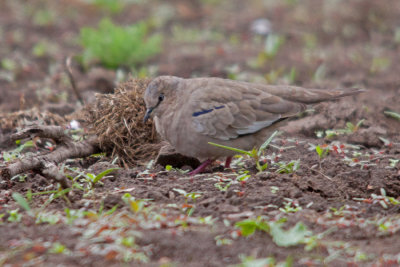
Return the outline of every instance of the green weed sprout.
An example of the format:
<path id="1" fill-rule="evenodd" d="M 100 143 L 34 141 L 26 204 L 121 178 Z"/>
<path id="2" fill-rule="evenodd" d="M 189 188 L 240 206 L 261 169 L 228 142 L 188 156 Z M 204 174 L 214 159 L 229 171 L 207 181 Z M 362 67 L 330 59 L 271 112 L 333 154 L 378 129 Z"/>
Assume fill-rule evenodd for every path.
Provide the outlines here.
<path id="1" fill-rule="evenodd" d="M 87 191 L 93 193 L 92 190 L 96 184 L 100 184 L 102 185 L 101 179 L 111 173 L 115 171 L 119 170 L 119 168 L 109 168 L 98 174 L 88 173 L 78 171 L 72 168 L 67 168 L 74 172 L 78 173 L 77 177 L 73 177 L 69 175 L 67 175 L 68 178 L 74 181 L 72 187 L 85 191 Z M 82 178 L 87 184 L 86 189 L 82 187 L 78 180 Z"/>
<path id="2" fill-rule="evenodd" d="M 275 34 L 269 34 L 266 39 L 265 43 L 264 52 L 266 57 L 269 58 L 274 58 L 277 54 L 279 50 L 284 43 L 285 42 L 285 38 L 283 36 Z"/>
<path id="3" fill-rule="evenodd" d="M 384 114 L 388 116 L 398 120 L 400 121 L 400 114 L 392 111 L 384 111 Z"/>
<path id="4" fill-rule="evenodd" d="M 321 146 L 319 145 L 316 146 L 315 149 L 319 157 L 319 168 L 322 169 L 322 160 L 329 154 L 330 150 L 329 146 L 325 144 Z"/>
<path id="5" fill-rule="evenodd" d="M 233 266 L 236 267 L 242 267 L 265 266 L 276 266 L 276 262 L 275 258 L 271 257 L 265 258 L 255 259 L 251 256 L 246 256 L 242 254 L 238 256 L 240 257 L 241 263 Z"/>
<path id="6" fill-rule="evenodd" d="M 364 119 L 360 120 L 355 126 L 353 123 L 349 122 L 346 123 L 346 127 L 345 129 L 346 133 L 352 133 L 356 132 L 363 123 L 366 120 Z"/>
<path id="7" fill-rule="evenodd" d="M 8 220 L 10 222 L 20 222 L 22 218 L 22 214 L 20 213 L 19 213 L 19 208 L 16 209 L 8 211 L 9 215 Z"/>
<path id="8" fill-rule="evenodd" d="M 323 146 L 317 145 L 315 148 L 316 151 L 318 155 L 320 160 L 321 160 L 327 156 L 330 150 L 328 146 Z"/>
<path id="9" fill-rule="evenodd" d="M 335 137 L 339 135 L 347 134 L 351 134 L 357 131 L 361 126 L 364 123 L 365 119 L 361 119 L 360 122 L 359 120 L 355 126 L 352 122 L 347 122 L 346 125 L 347 126 L 343 129 L 330 129 L 323 131 L 317 131 L 316 134 L 318 138 L 320 138 L 324 137 L 324 133 L 328 139 L 329 138 Z"/>
<path id="10" fill-rule="evenodd" d="M 262 165 L 259 162 L 259 158 L 262 154 L 263 152 L 268 146 L 272 141 L 279 133 L 280 132 L 276 131 L 259 147 L 259 149 L 254 148 L 252 151 L 247 151 L 240 149 L 222 145 L 216 143 L 210 142 L 207 143 L 214 146 L 215 146 L 233 151 L 238 153 L 241 154 L 247 155 L 254 159 L 256 163 L 256 167 L 259 172 L 261 172 L 268 168 L 268 164 L 266 163 Z"/>
<path id="11" fill-rule="evenodd" d="M 256 230 L 266 232 L 272 237 L 275 244 L 281 247 L 286 247 L 295 246 L 301 244 L 307 244 L 308 240 L 312 235 L 312 233 L 302 222 L 298 222 L 295 226 L 284 231 L 283 227 L 285 220 L 285 218 L 275 222 L 270 222 L 265 220 L 261 217 L 259 217 L 255 219 L 249 219 L 237 222 L 235 225 L 236 227 L 240 228 L 241 234 L 246 237 L 254 234 Z"/>
<path id="12" fill-rule="evenodd" d="M 15 191 L 12 195 L 13 199 L 24 209 L 30 214 L 31 214 L 31 208 L 26 198 L 20 194 L 16 192 Z"/>
<path id="13" fill-rule="evenodd" d="M 122 201 L 123 199 L 124 203 L 128 205 L 133 213 L 144 212 L 146 212 L 145 208 L 148 202 L 146 200 L 142 199 L 136 199 L 135 197 L 128 193 L 126 193 L 122 196 Z"/>
<path id="14" fill-rule="evenodd" d="M 180 194 L 185 198 L 187 204 L 188 200 L 189 199 L 190 199 L 194 202 L 196 202 L 197 198 L 199 198 L 203 195 L 202 194 L 201 192 L 186 192 L 185 190 L 177 188 L 173 188 L 174 191 Z"/>
<path id="15" fill-rule="evenodd" d="M 7 162 L 14 160 L 18 158 L 21 158 L 21 153 L 25 148 L 29 148 L 34 146 L 34 144 L 32 140 L 30 140 L 22 144 L 21 145 L 21 140 L 17 140 L 15 144 L 20 145 L 17 148 L 9 152 L 5 151 L 2 154 L 3 160 Z"/>
<path id="16" fill-rule="evenodd" d="M 278 173 L 284 173 L 288 174 L 296 172 L 299 169 L 300 165 L 300 159 L 296 160 L 292 160 L 288 163 L 282 162 L 275 163 L 279 166 L 279 169 L 275 172 Z"/>
<path id="17" fill-rule="evenodd" d="M 260 217 L 259 217 L 255 219 L 249 219 L 237 222 L 235 225 L 236 227 L 240 228 L 241 234 L 246 237 L 254 234 L 256 230 L 261 231 L 263 231 L 269 233 L 270 231 L 270 226 L 268 222 L 264 220 Z"/>
<path id="18" fill-rule="evenodd" d="M 190 171 L 188 170 L 184 170 L 177 168 L 172 168 L 174 167 L 170 165 L 166 165 L 165 168 L 166 171 L 176 171 L 182 174 L 184 174 L 188 172 Z"/>
<path id="19" fill-rule="evenodd" d="M 89 3 L 91 3 L 97 7 L 101 9 L 105 10 L 113 14 L 117 14 L 121 12 L 125 6 L 126 2 L 127 1 L 105 0 L 90 0 Z"/>
<path id="20" fill-rule="evenodd" d="M 90 183 L 91 188 L 93 188 L 95 184 L 96 184 L 104 177 L 110 173 L 114 171 L 119 170 L 119 168 L 109 168 L 97 175 L 90 173 L 86 173 L 86 177 Z"/>
<path id="21" fill-rule="evenodd" d="M 266 61 L 272 60 L 276 57 L 279 51 L 284 44 L 285 42 L 285 37 L 281 35 L 273 34 L 269 34 L 265 40 L 264 48 L 262 52 L 259 53 L 255 62 L 254 63 L 254 67 L 259 67 L 265 65 Z"/>
<path id="22" fill-rule="evenodd" d="M 380 191 L 380 195 L 378 195 L 373 193 L 372 192 L 371 197 L 368 202 L 372 202 L 374 204 L 380 204 L 384 209 L 388 209 L 389 205 L 400 205 L 400 201 L 393 197 L 390 197 L 386 195 L 386 192 L 384 188 L 381 188 Z M 362 201 L 364 202 L 368 199 L 362 198 L 352 198 L 357 201 Z"/>
<path id="23" fill-rule="evenodd" d="M 107 68 L 114 69 L 123 66 L 136 67 L 138 64 L 146 62 L 150 58 L 159 53 L 161 49 L 161 35 L 155 34 L 148 36 L 149 27 L 145 22 L 141 22 L 129 26 L 123 27 L 113 24 L 111 20 L 106 18 L 100 22 L 97 29 L 86 27 L 81 29 L 80 34 L 80 42 L 84 49 L 82 56 L 82 62 L 86 66 L 92 62 L 97 61 Z"/>

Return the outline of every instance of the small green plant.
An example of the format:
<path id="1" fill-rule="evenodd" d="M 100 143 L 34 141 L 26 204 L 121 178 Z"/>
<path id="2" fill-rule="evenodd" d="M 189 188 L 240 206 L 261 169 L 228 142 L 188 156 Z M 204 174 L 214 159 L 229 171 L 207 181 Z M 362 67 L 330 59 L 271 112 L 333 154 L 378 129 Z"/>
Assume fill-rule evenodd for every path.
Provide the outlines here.
<path id="1" fill-rule="evenodd" d="M 266 57 L 269 58 L 274 58 L 277 54 L 279 50 L 284 43 L 285 42 L 285 38 L 283 36 L 275 34 L 269 34 L 266 39 L 265 41 L 264 52 Z"/>
<path id="2" fill-rule="evenodd" d="M 220 181 L 214 184 L 214 186 L 218 189 L 223 192 L 226 192 L 232 184 L 232 180 L 228 180 L 230 181 L 225 182 L 227 181 Z"/>
<path id="3" fill-rule="evenodd" d="M 378 138 L 383 142 L 385 146 L 391 146 L 392 144 L 392 142 L 388 139 L 381 137 Z"/>
<path id="4" fill-rule="evenodd" d="M 26 181 L 26 178 L 29 176 L 26 174 L 19 174 L 11 178 L 11 180 L 16 181 L 16 180 L 22 183 Z"/>
<path id="5" fill-rule="evenodd" d="M 400 114 L 392 111 L 384 111 L 384 114 L 388 116 L 398 120 L 400 121 Z"/>
<path id="6" fill-rule="evenodd" d="M 113 14 L 116 14 L 121 12 L 125 6 L 125 2 L 127 1 L 115 0 L 89 0 L 89 2 L 98 7 Z"/>
<path id="7" fill-rule="evenodd" d="M 284 75 L 283 79 L 289 84 L 294 84 L 296 80 L 297 75 L 298 75 L 297 71 L 295 67 L 292 67 L 290 70 L 290 72 Z"/>
<path id="8" fill-rule="evenodd" d="M 283 208 L 279 208 L 279 210 L 285 213 L 295 213 L 301 210 L 302 210 L 302 208 L 299 204 L 298 202 L 288 198 L 285 198 L 286 201 L 284 206 Z"/>
<path id="9" fill-rule="evenodd" d="M 370 68 L 370 73 L 373 74 L 384 72 L 386 70 L 390 67 L 392 63 L 390 58 L 384 57 L 374 57 L 372 60 Z"/>
<path id="10" fill-rule="evenodd" d="M 398 27 L 395 29 L 394 38 L 395 43 L 400 44 L 400 27 Z"/>
<path id="11" fill-rule="evenodd" d="M 272 60 L 274 59 L 285 42 L 285 37 L 281 35 L 274 34 L 270 34 L 266 37 L 263 51 L 261 51 L 258 55 L 256 59 L 249 62 L 252 67 L 257 68 L 261 67 L 265 65 L 267 61 Z"/>
<path id="12" fill-rule="evenodd" d="M 360 166 L 361 171 L 362 170 L 366 168 L 368 168 L 372 166 L 376 166 L 377 165 L 373 163 L 372 164 L 370 159 L 362 160 L 358 159 L 360 158 L 354 157 L 350 158 L 346 156 L 343 156 L 345 157 L 341 160 L 343 161 L 351 167 L 358 166 Z M 353 153 L 353 155 L 357 155 L 359 153 Z"/>
<path id="13" fill-rule="evenodd" d="M 279 133 L 278 131 L 275 131 L 260 147 L 259 149 L 254 148 L 252 151 L 247 151 L 240 149 L 222 145 L 211 142 L 208 142 L 208 144 L 215 146 L 233 151 L 242 154 L 247 155 L 254 159 L 256 163 L 256 167 L 259 172 L 261 172 L 267 169 L 268 165 L 268 163 L 260 164 L 260 163 L 259 159 L 262 154 L 264 151 L 272 141 Z"/>
<path id="14" fill-rule="evenodd" d="M 136 67 L 138 64 L 146 62 L 150 58 L 160 52 L 161 48 L 161 35 L 157 34 L 149 36 L 148 32 L 149 28 L 145 22 L 141 22 L 127 27 L 121 27 L 114 24 L 108 19 L 103 19 L 99 24 L 98 29 L 88 28 L 82 28 L 80 34 L 80 41 L 84 49 L 82 56 L 82 61 L 85 66 L 94 61 L 97 61 L 106 67 L 111 69 L 115 69 L 122 66 Z"/>
<path id="15" fill-rule="evenodd" d="M 13 199 L 25 210 L 29 213 L 27 214 L 32 214 L 30 205 L 25 197 L 20 194 L 16 192 L 15 191 L 12 195 Z"/>
<path id="16" fill-rule="evenodd" d="M 351 134 L 357 131 L 361 126 L 364 123 L 365 119 L 361 119 L 363 120 L 358 121 L 356 125 L 355 125 L 351 122 L 347 122 L 346 125 L 347 126 L 343 129 L 329 129 L 325 131 L 317 131 L 316 134 L 318 138 L 320 138 L 324 137 L 324 133 L 327 138 L 331 138 L 339 135 L 346 134 Z"/>
<path id="17" fill-rule="evenodd" d="M 327 156 L 330 151 L 329 147 L 326 145 L 321 145 L 323 146 L 317 145 L 315 148 L 316 151 L 318 155 L 320 160 L 321 160 Z"/>
<path id="18" fill-rule="evenodd" d="M 252 235 L 256 230 L 263 231 L 270 234 L 275 244 L 279 246 L 284 247 L 295 246 L 301 244 L 307 244 L 309 239 L 312 235 L 312 232 L 308 230 L 306 226 L 302 222 L 298 222 L 295 226 L 286 230 L 283 229 L 284 222 L 287 220 L 284 218 L 275 222 L 269 222 L 265 220 L 261 217 L 254 219 L 249 219 L 237 222 L 235 225 L 236 227 L 240 228 L 241 234 L 246 237 Z"/>
<path id="19" fill-rule="evenodd" d="M 96 184 L 100 184 L 102 185 L 101 179 L 112 172 L 113 172 L 120 169 L 118 168 L 110 168 L 105 170 L 97 175 L 92 173 L 87 173 L 77 170 L 74 168 L 67 167 L 67 169 L 74 172 L 79 174 L 75 177 L 73 177 L 69 175 L 67 175 L 68 178 L 74 181 L 73 186 L 71 187 L 77 188 L 81 190 L 86 191 L 90 193 Z M 84 188 L 82 182 L 86 182 L 86 188 Z"/>
<path id="20" fill-rule="evenodd" d="M 205 29 L 200 30 L 195 28 L 190 28 L 184 27 L 180 25 L 173 25 L 171 29 L 172 38 L 175 42 L 184 43 L 196 43 L 208 41 L 215 42 L 223 41 L 224 37 L 223 33 L 221 33 L 215 30 Z"/>
<path id="21" fill-rule="evenodd" d="M 39 26 L 48 26 L 54 24 L 54 23 L 56 20 L 56 15 L 48 9 L 38 9 L 33 15 L 32 21 L 34 25 Z"/>
<path id="22" fill-rule="evenodd" d="M 20 222 L 22 218 L 22 214 L 19 213 L 19 209 L 18 208 L 13 210 L 8 211 L 9 215 L 8 220 L 10 222 Z"/>
<path id="23" fill-rule="evenodd" d="M 279 187 L 275 186 L 270 186 L 270 190 L 272 194 L 276 194 L 279 190 Z"/>
<path id="24" fill-rule="evenodd" d="M 391 168 L 395 168 L 396 166 L 400 161 L 400 159 L 389 159 L 390 164 L 389 162 L 390 169 Z"/>
<path id="25" fill-rule="evenodd" d="M 145 206 L 147 205 L 147 201 L 143 199 L 137 199 L 130 194 L 129 193 L 125 193 L 122 197 L 122 199 L 130 208 L 134 213 L 145 211 Z"/>
<path id="26" fill-rule="evenodd" d="M 66 208 L 64 210 L 67 221 L 65 222 L 68 224 L 72 224 L 76 219 L 83 218 L 85 215 L 85 211 L 81 210 L 77 210 Z"/>
<path id="27" fill-rule="evenodd" d="M 325 79 L 326 75 L 328 71 L 326 66 L 324 63 L 320 65 L 316 70 L 313 76 L 313 80 L 316 82 L 319 82 Z"/>
<path id="28" fill-rule="evenodd" d="M 241 261 L 241 263 L 234 266 L 235 267 L 256 267 L 277 266 L 275 265 L 276 261 L 275 258 L 271 257 L 265 258 L 255 259 L 251 256 L 239 255 L 239 257 Z"/>
<path id="29" fill-rule="evenodd" d="M 303 41 L 305 48 L 311 50 L 315 50 L 317 48 L 318 44 L 318 38 L 315 34 L 309 33 L 307 33 L 303 35 Z"/>
<path id="30" fill-rule="evenodd" d="M 202 196 L 202 193 L 198 192 L 189 192 L 189 193 L 182 189 L 177 188 L 173 188 L 174 191 L 180 194 L 185 198 L 186 202 L 187 203 L 190 198 L 193 202 L 197 202 L 195 201 Z"/>
<path id="31" fill-rule="evenodd" d="M 287 256 L 286 260 L 284 261 L 276 262 L 275 258 L 274 257 L 260 258 L 256 259 L 252 256 L 246 256 L 240 253 L 239 257 L 241 261 L 241 263 L 237 265 L 231 266 L 234 267 L 292 267 L 293 265 L 293 258 L 291 255 Z"/>
<path id="32" fill-rule="evenodd" d="M 242 235 L 246 237 L 254 234 L 256 230 L 263 231 L 269 233 L 270 231 L 270 224 L 261 217 L 259 217 L 255 219 L 249 219 L 237 222 L 235 225 L 236 227 L 240 228 L 241 234 Z"/>
<path id="33" fill-rule="evenodd" d="M 365 119 L 360 120 L 355 126 L 353 123 L 349 122 L 346 123 L 346 128 L 344 129 L 345 133 L 353 133 L 357 131 L 361 126 L 364 123 Z"/>
<path id="34" fill-rule="evenodd" d="M 86 178 L 88 179 L 90 186 L 90 188 L 92 188 L 104 177 L 110 173 L 115 171 L 119 169 L 120 168 L 111 168 L 104 170 L 104 171 L 97 175 L 90 173 L 86 173 Z"/>
<path id="35" fill-rule="evenodd" d="M 173 165 L 166 165 L 165 168 L 166 171 L 171 171 L 175 169 L 171 166 Z"/>
<path id="36" fill-rule="evenodd" d="M 42 41 L 44 40 L 37 42 L 32 48 L 31 53 L 36 57 L 41 57 L 53 55 L 57 53 L 58 49 L 58 47 L 53 43 L 47 42 L 49 41 Z"/>
<path id="37" fill-rule="evenodd" d="M 67 248 L 65 248 L 67 247 L 58 242 L 56 242 L 50 247 L 49 251 L 50 253 L 59 254 L 67 254 L 69 252 Z"/>
<path id="38" fill-rule="evenodd" d="M 237 181 L 241 182 L 245 182 L 252 176 L 250 175 L 245 173 L 243 174 L 238 175 L 237 180 Z"/>
<path id="39" fill-rule="evenodd" d="M 71 204 L 71 203 L 67 196 L 70 191 L 73 189 L 71 188 L 67 188 L 62 190 L 57 190 L 56 193 L 52 193 L 49 198 L 42 206 L 40 210 L 40 211 L 45 209 L 52 201 L 60 197 L 62 197 L 70 206 Z M 38 192 L 41 193 L 43 192 Z"/>
<path id="40" fill-rule="evenodd" d="M 17 70 L 18 66 L 17 62 L 14 60 L 9 58 L 5 58 L 1 60 L 1 68 L 8 71 L 12 71 L 13 72 Z"/>
<path id="41" fill-rule="evenodd" d="M 283 222 L 278 221 L 270 224 L 271 229 L 270 233 L 276 245 L 283 247 L 295 246 L 301 244 L 307 243 L 307 237 L 311 236 L 312 234 L 302 222 L 298 222 L 295 226 L 286 230 L 282 229 Z"/>
<path id="42" fill-rule="evenodd" d="M 2 154 L 3 160 L 7 162 L 21 157 L 21 153 L 24 149 L 29 148 L 34 146 L 32 139 L 22 144 L 20 140 L 18 140 L 17 139 L 16 144 L 19 145 L 17 148 L 9 152 L 4 151 Z"/>
<path id="43" fill-rule="evenodd" d="M 184 174 L 190 171 L 188 170 L 184 170 L 177 168 L 172 168 L 174 167 L 170 165 L 166 165 L 165 168 L 166 171 L 174 171 L 178 172 L 182 174 Z"/>
<path id="44" fill-rule="evenodd" d="M 296 160 L 293 160 L 287 163 L 283 162 L 279 162 L 275 163 L 279 166 L 278 170 L 275 171 L 278 173 L 284 173 L 288 174 L 296 172 L 299 169 L 300 165 L 300 159 Z"/>
<path id="45" fill-rule="evenodd" d="M 386 192 L 384 188 L 381 188 L 380 191 L 381 195 L 373 194 L 375 193 L 371 194 L 371 198 L 370 199 L 360 198 L 353 198 L 354 200 L 359 201 L 375 204 L 377 203 L 381 205 L 384 209 L 388 209 L 388 205 L 400 205 L 400 201 L 393 197 L 390 197 L 386 195 Z"/>
<path id="46" fill-rule="evenodd" d="M 234 242 L 231 239 L 227 238 L 226 239 L 223 235 L 219 235 L 214 238 L 216 242 L 216 245 L 219 246 L 228 245 L 230 245 Z"/>
<path id="47" fill-rule="evenodd" d="M 41 212 L 37 214 L 36 213 L 36 218 L 35 222 L 36 224 L 40 224 L 44 223 L 47 224 L 54 225 L 58 223 L 62 222 L 62 218 L 61 214 L 48 212 Z"/>

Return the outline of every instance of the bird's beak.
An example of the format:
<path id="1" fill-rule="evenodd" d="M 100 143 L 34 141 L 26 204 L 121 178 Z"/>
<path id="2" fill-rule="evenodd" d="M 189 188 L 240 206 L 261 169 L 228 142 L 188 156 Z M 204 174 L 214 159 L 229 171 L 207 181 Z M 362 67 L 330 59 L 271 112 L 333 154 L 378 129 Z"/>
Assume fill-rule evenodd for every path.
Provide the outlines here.
<path id="1" fill-rule="evenodd" d="M 148 108 L 146 111 L 143 121 L 145 124 L 149 118 L 151 113 L 153 110 L 153 108 Z"/>

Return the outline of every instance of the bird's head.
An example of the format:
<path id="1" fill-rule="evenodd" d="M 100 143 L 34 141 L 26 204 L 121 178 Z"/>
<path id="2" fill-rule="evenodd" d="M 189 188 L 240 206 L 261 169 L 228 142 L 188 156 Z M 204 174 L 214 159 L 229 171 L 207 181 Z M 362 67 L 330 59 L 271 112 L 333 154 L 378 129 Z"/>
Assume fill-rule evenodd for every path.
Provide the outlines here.
<path id="1" fill-rule="evenodd" d="M 144 117 L 144 123 L 149 119 L 151 115 L 157 116 L 157 115 L 162 113 L 175 96 L 179 81 L 183 79 L 173 76 L 160 76 L 151 81 L 145 91 L 144 96 L 144 100 L 147 108 L 146 113 Z"/>

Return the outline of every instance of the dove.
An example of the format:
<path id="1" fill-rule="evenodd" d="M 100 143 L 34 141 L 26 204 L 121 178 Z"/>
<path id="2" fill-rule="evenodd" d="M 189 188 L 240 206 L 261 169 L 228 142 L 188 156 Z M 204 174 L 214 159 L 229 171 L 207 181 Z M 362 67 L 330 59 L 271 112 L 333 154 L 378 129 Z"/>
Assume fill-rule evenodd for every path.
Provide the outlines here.
<path id="1" fill-rule="evenodd" d="M 204 160 L 200 166 L 189 174 L 194 175 L 202 172 L 215 160 L 222 157 L 226 157 L 225 167 L 229 168 L 232 157 L 236 152 L 209 144 L 209 142 L 244 150 L 250 150 L 261 145 L 273 132 L 285 123 L 287 119 L 296 115 L 306 110 L 307 105 L 336 99 L 346 96 L 354 95 L 364 91 L 360 89 L 338 90 L 307 89 L 295 86 L 279 85 L 266 85 L 212 77 L 186 79 L 173 76 L 159 76 L 151 81 L 144 92 L 144 101 L 147 109 L 144 118 L 144 123 L 152 116 L 158 133 L 174 147 L 176 151 L 184 155 Z"/>

